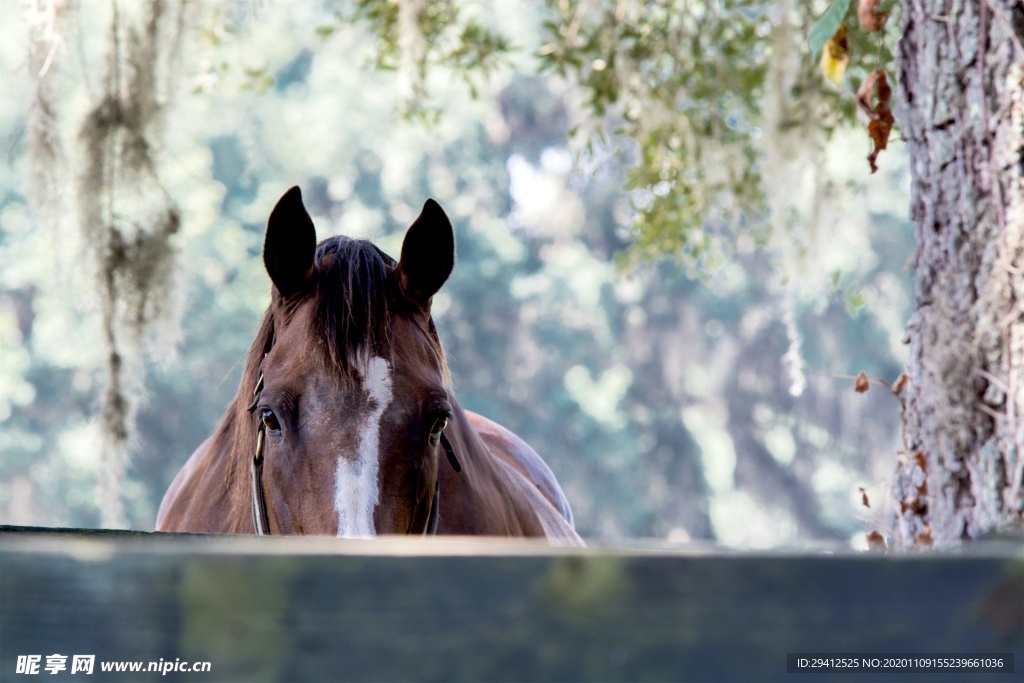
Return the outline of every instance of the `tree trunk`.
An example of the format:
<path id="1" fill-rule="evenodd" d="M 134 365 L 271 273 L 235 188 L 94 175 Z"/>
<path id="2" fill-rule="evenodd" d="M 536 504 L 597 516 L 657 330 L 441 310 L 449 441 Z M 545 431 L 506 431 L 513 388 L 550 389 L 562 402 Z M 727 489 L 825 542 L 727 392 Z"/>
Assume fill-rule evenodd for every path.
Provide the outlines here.
<path id="1" fill-rule="evenodd" d="M 905 0 L 899 58 L 898 117 L 909 152 L 912 178 L 911 205 L 917 248 L 914 258 L 916 311 L 908 322 L 910 384 L 903 395 L 905 446 L 894 483 L 897 511 L 896 545 L 947 547 L 996 529 L 1022 525 L 1024 462 L 1024 138 L 1024 4 L 1019 0 Z"/>

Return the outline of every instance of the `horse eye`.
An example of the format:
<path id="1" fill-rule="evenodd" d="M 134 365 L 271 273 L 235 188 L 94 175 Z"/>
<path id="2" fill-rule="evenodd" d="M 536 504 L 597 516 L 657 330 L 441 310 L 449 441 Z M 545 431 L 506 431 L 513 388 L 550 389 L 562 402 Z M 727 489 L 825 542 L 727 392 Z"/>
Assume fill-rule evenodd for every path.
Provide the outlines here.
<path id="1" fill-rule="evenodd" d="M 271 432 L 280 432 L 280 425 L 278 420 L 274 414 L 273 411 L 268 408 L 263 408 L 260 412 L 260 418 L 264 426 Z"/>
<path id="2" fill-rule="evenodd" d="M 446 428 L 448 424 L 448 416 L 446 415 L 437 419 L 434 424 L 430 436 L 431 440 L 436 442 L 440 437 L 442 433 Z"/>

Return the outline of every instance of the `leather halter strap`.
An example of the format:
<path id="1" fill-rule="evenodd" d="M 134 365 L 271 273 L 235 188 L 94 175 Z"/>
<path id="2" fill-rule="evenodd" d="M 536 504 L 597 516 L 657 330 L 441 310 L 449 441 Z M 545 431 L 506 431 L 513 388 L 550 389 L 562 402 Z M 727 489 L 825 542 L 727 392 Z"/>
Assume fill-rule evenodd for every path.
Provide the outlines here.
<path id="1" fill-rule="evenodd" d="M 264 490 L 262 483 L 262 474 L 264 459 L 263 454 L 265 442 L 265 426 L 261 418 L 260 418 L 254 455 L 250 464 L 250 481 L 253 525 L 256 536 L 270 535 L 268 515 Z M 252 393 L 253 399 L 246 411 L 250 413 L 254 412 L 258 404 L 260 394 L 264 385 L 264 377 L 261 371 L 259 377 Z"/>
<path id="2" fill-rule="evenodd" d="M 270 535 L 268 513 L 262 479 L 266 427 L 261 418 L 257 434 L 257 441 L 254 455 L 250 464 L 250 481 L 252 508 L 252 515 L 255 534 L 259 536 Z M 440 476 L 436 482 L 426 529 L 426 535 L 436 535 L 439 515 L 439 500 Z M 461 465 L 447 436 L 442 431 L 440 441 L 451 466 L 457 474 L 461 472 Z M 261 371 L 253 392 L 253 400 L 246 410 L 250 413 L 255 412 L 259 399 L 259 395 L 263 388 L 264 378 Z"/>
<path id="3" fill-rule="evenodd" d="M 438 510 L 439 506 L 439 491 L 440 485 L 439 480 L 436 482 L 431 507 L 429 513 L 426 531 L 426 535 L 436 535 L 439 514 Z"/>

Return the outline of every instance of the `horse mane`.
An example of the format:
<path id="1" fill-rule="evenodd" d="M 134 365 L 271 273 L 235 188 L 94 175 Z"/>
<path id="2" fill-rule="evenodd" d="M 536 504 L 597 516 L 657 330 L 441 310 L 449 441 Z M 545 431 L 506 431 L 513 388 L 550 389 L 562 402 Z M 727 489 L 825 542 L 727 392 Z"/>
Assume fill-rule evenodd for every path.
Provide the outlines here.
<path id="1" fill-rule="evenodd" d="M 324 240 L 317 247 L 314 258 L 315 280 L 311 293 L 285 306 L 282 312 L 286 316 L 300 302 L 309 296 L 315 296 L 315 313 L 311 318 L 310 334 L 323 341 L 325 370 L 336 372 L 341 379 L 351 385 L 364 373 L 369 360 L 374 356 L 392 359 L 392 340 L 389 332 L 393 315 L 403 309 L 403 299 L 389 275 L 397 265 L 396 261 L 369 241 L 335 236 Z M 275 324 L 273 308 L 268 306 L 248 353 L 238 392 L 217 430 L 217 440 L 223 442 L 224 437 L 233 437 L 232 450 L 241 450 L 246 457 L 231 457 L 232 477 L 249 475 L 241 467 L 247 468 L 255 443 L 258 417 L 246 415 L 259 379 L 263 357 L 273 345 Z M 451 389 L 451 382 L 445 354 L 432 318 L 410 317 L 430 341 L 440 363 L 444 387 Z"/>

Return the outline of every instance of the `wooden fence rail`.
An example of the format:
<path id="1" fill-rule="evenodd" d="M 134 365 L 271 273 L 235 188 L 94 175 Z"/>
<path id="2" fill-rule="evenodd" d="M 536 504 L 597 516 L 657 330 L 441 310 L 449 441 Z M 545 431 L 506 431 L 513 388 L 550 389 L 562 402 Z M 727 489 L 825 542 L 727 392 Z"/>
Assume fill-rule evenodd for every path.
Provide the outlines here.
<path id="1" fill-rule="evenodd" d="M 816 681 L 1024 681 L 1024 547 L 1016 541 L 980 544 L 954 554 L 757 553 L 689 552 L 666 548 L 565 550 L 483 541 L 429 539 L 358 541 L 316 538 L 260 538 L 0 528 L 0 680 L 171 681 Z M 824 653 L 877 657 L 887 654 L 1010 654 L 1012 667 L 999 673 L 964 672 L 912 673 L 899 669 L 875 673 L 827 668 L 801 674 L 787 671 L 788 653 Z M 179 668 L 163 673 L 101 671 L 102 664 L 123 661 Z M 71 673 L 74 655 L 95 655 L 93 674 Z M 65 655 L 67 669 L 51 676 L 45 669 L 48 655 Z M 28 655 L 40 655 L 39 674 L 18 674 L 29 665 Z M 209 661 L 211 671 L 184 673 L 182 665 Z"/>

